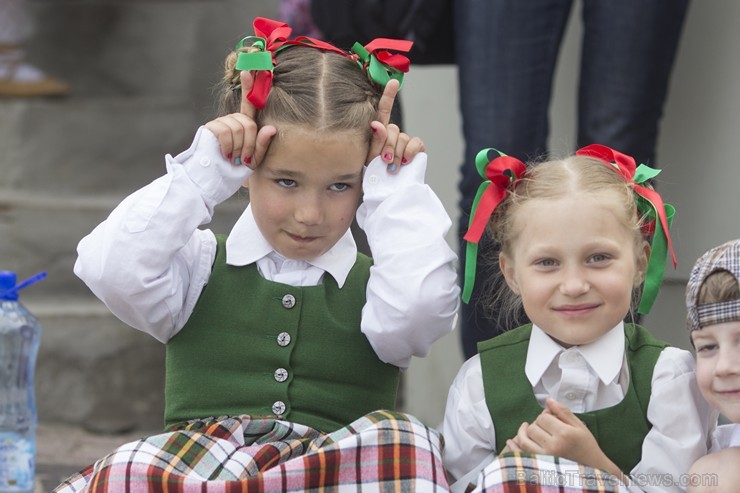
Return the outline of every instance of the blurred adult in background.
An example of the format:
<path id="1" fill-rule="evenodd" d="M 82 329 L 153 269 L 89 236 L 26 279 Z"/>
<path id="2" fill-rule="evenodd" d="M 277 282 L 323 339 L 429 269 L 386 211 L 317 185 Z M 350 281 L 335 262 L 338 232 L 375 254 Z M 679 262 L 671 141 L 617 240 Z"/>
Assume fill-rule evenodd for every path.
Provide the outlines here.
<path id="1" fill-rule="evenodd" d="M 43 97 L 64 96 L 69 94 L 70 90 L 67 83 L 50 76 L 27 61 L 24 47 L 33 32 L 33 25 L 27 0 L 0 0 L 0 97 Z"/>
<path id="2" fill-rule="evenodd" d="M 490 146 L 522 160 L 530 160 L 546 155 L 549 129 L 548 111 L 558 53 L 572 5 L 573 0 L 454 0 L 456 58 L 459 70 L 459 91 L 465 150 L 459 186 L 461 214 L 459 226 L 461 267 L 465 261 L 464 235 L 467 230 L 470 209 L 481 178 L 475 170 L 474 157 L 479 150 Z M 577 147 L 599 143 L 615 148 L 648 165 L 655 163 L 656 144 L 673 65 L 688 6 L 688 0 L 581 0 L 583 28 L 577 116 Z M 478 301 L 488 290 L 478 285 L 461 314 L 461 338 L 466 359 L 477 353 L 476 343 L 504 331 L 497 312 L 485 312 Z M 478 262 L 479 269 L 497 269 L 497 245 L 481 243 L 480 252 L 492 252 L 491 262 Z M 488 279 L 493 276 L 488 272 L 477 274 L 476 279 Z M 520 324 L 527 321 L 522 312 Z"/>

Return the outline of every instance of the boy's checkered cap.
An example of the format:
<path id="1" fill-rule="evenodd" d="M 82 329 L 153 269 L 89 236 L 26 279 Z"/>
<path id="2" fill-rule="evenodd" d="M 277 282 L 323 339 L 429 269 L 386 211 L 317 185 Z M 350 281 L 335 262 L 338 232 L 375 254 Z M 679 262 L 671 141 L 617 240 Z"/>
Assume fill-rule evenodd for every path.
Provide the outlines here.
<path id="1" fill-rule="evenodd" d="M 704 326 L 735 321 L 740 321 L 740 300 L 698 305 L 697 300 L 700 288 L 709 275 L 719 270 L 729 271 L 740 283 L 740 238 L 723 244 L 713 248 L 708 251 L 698 259 L 691 272 L 686 291 L 687 325 L 689 331 L 697 330 Z"/>

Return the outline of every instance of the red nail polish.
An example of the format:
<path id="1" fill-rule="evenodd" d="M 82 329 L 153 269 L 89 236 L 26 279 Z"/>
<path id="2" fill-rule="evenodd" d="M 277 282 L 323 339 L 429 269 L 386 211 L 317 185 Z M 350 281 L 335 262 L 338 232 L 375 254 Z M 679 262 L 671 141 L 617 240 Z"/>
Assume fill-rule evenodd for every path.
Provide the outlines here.
<path id="1" fill-rule="evenodd" d="M 383 155 L 383 159 L 388 162 L 392 161 L 393 159 L 393 154 L 389 152 Z"/>
<path id="2" fill-rule="evenodd" d="M 252 158 L 253 157 L 249 156 L 245 158 L 244 161 L 247 164 L 251 164 L 252 160 Z"/>
<path id="3" fill-rule="evenodd" d="M 233 153 L 229 153 L 227 156 L 227 159 L 231 160 L 233 156 Z"/>
<path id="4" fill-rule="evenodd" d="M 402 164 L 407 164 L 408 161 L 404 156 L 401 161 Z"/>

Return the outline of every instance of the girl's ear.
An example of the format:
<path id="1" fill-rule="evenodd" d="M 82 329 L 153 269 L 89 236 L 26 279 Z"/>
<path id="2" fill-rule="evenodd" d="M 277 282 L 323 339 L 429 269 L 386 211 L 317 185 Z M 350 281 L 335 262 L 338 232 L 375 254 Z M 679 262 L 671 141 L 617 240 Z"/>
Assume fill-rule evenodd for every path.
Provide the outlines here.
<path id="1" fill-rule="evenodd" d="M 245 179 L 242 185 L 245 188 L 249 188 L 249 177 Z"/>
<path id="2" fill-rule="evenodd" d="M 647 241 L 643 241 L 636 253 L 636 262 L 637 270 L 634 282 L 634 286 L 638 287 L 644 282 L 648 263 L 651 251 L 651 246 Z"/>
<path id="3" fill-rule="evenodd" d="M 516 279 L 514 268 L 514 264 L 512 260 L 507 257 L 504 253 L 499 253 L 499 265 L 500 269 L 503 274 L 507 284 L 510 288 L 515 294 L 520 295 L 520 293 Z"/>

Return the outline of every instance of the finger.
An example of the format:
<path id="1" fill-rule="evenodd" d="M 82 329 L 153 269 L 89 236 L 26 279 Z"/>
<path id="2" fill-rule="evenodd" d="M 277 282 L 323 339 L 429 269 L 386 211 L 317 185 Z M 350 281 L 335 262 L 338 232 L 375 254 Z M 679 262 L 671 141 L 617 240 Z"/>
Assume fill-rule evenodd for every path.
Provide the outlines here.
<path id="1" fill-rule="evenodd" d="M 384 125 L 377 121 L 371 122 L 372 136 L 366 162 L 368 164 L 380 154 L 387 137 L 387 131 L 385 125 Z"/>
<path id="2" fill-rule="evenodd" d="M 232 135 L 230 127 L 224 123 L 222 117 L 204 124 L 206 128 L 211 131 L 218 140 L 221 153 L 226 159 L 231 160 L 233 156 L 232 155 L 233 146 Z"/>
<path id="3" fill-rule="evenodd" d="M 257 134 L 257 126 L 253 119 L 241 113 L 235 113 L 228 116 L 227 122 L 231 125 L 234 135 L 234 139 L 233 160 L 235 164 L 249 164 L 248 162 L 254 154 L 255 150 Z"/>
<path id="4" fill-rule="evenodd" d="M 546 402 L 547 410 L 555 417 L 565 423 L 573 425 L 579 425 L 581 421 L 568 407 L 550 397 L 545 400 Z"/>
<path id="5" fill-rule="evenodd" d="M 257 131 L 257 125 L 252 119 L 241 113 L 234 113 L 221 118 L 224 124 L 228 126 L 232 135 L 232 149 L 230 153 L 233 163 L 237 165 L 248 164 L 247 162 L 255 152 L 255 147 Z"/>
<path id="6" fill-rule="evenodd" d="M 398 167 L 393 165 L 395 158 L 396 145 L 401 132 L 397 125 L 393 124 L 386 125 L 387 134 L 385 142 L 381 151 L 381 158 L 385 163 L 389 165 L 389 172 L 397 172 Z M 400 165 L 400 158 L 399 163 Z"/>
<path id="7" fill-rule="evenodd" d="M 387 83 L 382 94 L 378 104 L 377 119 L 379 121 L 385 126 L 389 123 L 396 96 L 400 86 L 398 80 L 393 79 Z"/>
<path id="8" fill-rule="evenodd" d="M 276 127 L 270 125 L 266 125 L 261 128 L 257 134 L 254 156 L 249 156 L 245 158 L 245 164 L 254 170 L 263 160 L 266 155 L 271 142 L 274 137 L 277 133 Z"/>
<path id="9" fill-rule="evenodd" d="M 248 71 L 241 71 L 240 75 L 241 85 L 241 99 L 240 112 L 253 120 L 257 116 L 257 108 L 246 98 L 253 86 L 254 82 L 254 76 Z"/>
<path id="10" fill-rule="evenodd" d="M 228 127 L 231 134 L 231 149 L 229 153 L 226 157 L 232 160 L 234 164 L 239 165 L 243 164 L 241 159 L 243 147 L 254 138 L 249 135 L 250 129 L 250 124 L 251 120 L 245 117 L 241 114 L 236 114 L 228 115 L 222 118 L 223 123 Z"/>
<path id="11" fill-rule="evenodd" d="M 425 151 L 425 147 L 423 141 L 417 137 L 412 137 L 406 145 L 405 149 L 402 155 L 401 164 L 404 165 L 410 163 L 418 153 Z"/>
<path id="12" fill-rule="evenodd" d="M 506 448 L 510 450 L 508 451 L 515 452 L 522 452 L 521 448 L 517 445 L 515 441 L 511 439 L 507 439 L 506 444 Z"/>
<path id="13" fill-rule="evenodd" d="M 516 442 L 522 451 L 533 453 L 543 453 L 543 448 L 534 440 L 529 436 L 529 431 L 531 427 L 525 421 L 520 427 L 517 433 L 515 438 Z"/>
<path id="14" fill-rule="evenodd" d="M 405 133 L 401 132 L 398 136 L 395 147 L 394 152 L 394 156 L 393 163 L 400 171 L 400 167 L 402 164 L 406 164 L 407 160 L 405 160 L 404 153 L 406 152 L 406 148 L 411 138 Z"/>
<path id="15" fill-rule="evenodd" d="M 536 425 L 539 429 L 543 431 L 549 435 L 555 435 L 563 426 L 567 426 L 567 424 L 562 422 L 560 419 L 549 413 L 543 413 L 534 421 L 533 425 Z"/>
<path id="16" fill-rule="evenodd" d="M 537 423 L 533 423 L 527 428 L 526 435 L 527 439 L 537 445 L 540 449 L 544 451 L 552 437 L 552 435 L 545 430 Z M 518 436 L 521 443 L 522 439 Z"/>

